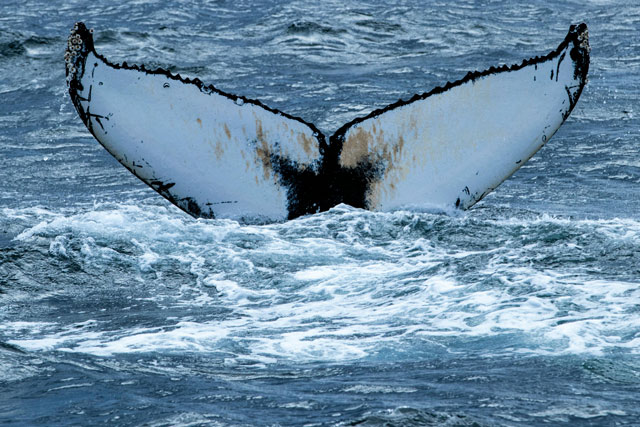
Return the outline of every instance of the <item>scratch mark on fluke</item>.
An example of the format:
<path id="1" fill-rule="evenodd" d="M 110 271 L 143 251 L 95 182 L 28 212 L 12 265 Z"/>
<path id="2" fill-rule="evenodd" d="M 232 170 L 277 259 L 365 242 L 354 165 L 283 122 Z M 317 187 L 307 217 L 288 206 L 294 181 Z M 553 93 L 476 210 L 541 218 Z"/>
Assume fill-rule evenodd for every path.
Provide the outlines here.
<path id="1" fill-rule="evenodd" d="M 313 124 L 252 99 L 227 93 L 197 79 L 185 78 L 160 68 L 151 71 L 145 65 L 113 64 L 95 50 L 92 32 L 80 21 L 72 28 L 65 55 L 68 92 L 77 112 L 91 134 L 131 172 L 180 209 L 196 217 L 234 218 L 249 222 L 279 221 L 326 210 L 340 203 L 376 210 L 435 206 L 468 209 L 518 169 L 554 134 L 574 108 L 587 81 L 590 49 L 586 24 L 571 26 L 565 38 L 553 52 L 509 66 L 505 65 L 467 73 L 463 78 L 387 106 L 346 123 L 327 139 Z M 545 73 L 551 79 L 535 78 Z"/>

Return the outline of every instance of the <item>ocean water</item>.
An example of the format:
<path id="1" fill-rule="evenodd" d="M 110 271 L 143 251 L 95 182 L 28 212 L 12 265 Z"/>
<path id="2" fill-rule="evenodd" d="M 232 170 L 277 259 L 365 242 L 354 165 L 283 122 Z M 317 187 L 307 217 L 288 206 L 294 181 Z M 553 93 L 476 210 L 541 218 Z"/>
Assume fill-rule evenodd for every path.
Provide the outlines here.
<path id="1" fill-rule="evenodd" d="M 112 425 L 185 426 L 214 425 L 453 425 L 496 426 L 551 425 L 640 425 L 640 122 L 640 6 L 632 0 L 525 1 L 402 1 L 392 6 L 379 2 L 332 1 L 130 1 L 3 0 L 0 6 L 0 400 L 0 423 L 10 425 Z M 387 104 L 462 77 L 467 72 L 547 53 L 558 45 L 572 23 L 587 22 L 592 50 L 589 82 L 574 112 L 553 139 L 511 178 L 470 211 L 372 213 L 342 205 L 326 212 L 283 223 L 255 226 L 223 220 L 196 220 L 176 209 L 119 165 L 87 132 L 66 96 L 63 57 L 68 31 L 78 19 L 95 29 L 97 50 L 112 61 L 161 66 L 304 118 L 329 134 L 345 122 Z"/>

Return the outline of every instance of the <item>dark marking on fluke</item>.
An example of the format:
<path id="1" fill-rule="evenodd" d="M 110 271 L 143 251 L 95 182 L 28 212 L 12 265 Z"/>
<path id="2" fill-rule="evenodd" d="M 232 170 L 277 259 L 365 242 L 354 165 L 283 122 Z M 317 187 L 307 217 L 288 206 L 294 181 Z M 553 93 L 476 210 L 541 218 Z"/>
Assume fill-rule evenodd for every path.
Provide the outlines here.
<path id="1" fill-rule="evenodd" d="M 155 180 L 151 182 L 151 186 L 159 192 L 165 192 L 174 186 L 175 186 L 175 183 L 171 182 L 169 183 L 165 183 L 161 181 Z"/>
<path id="2" fill-rule="evenodd" d="M 553 60 L 561 55 L 556 70 L 551 70 L 551 79 L 558 77 L 565 49 L 570 46 L 569 55 L 574 64 L 574 78 L 580 81 L 579 89 L 573 95 L 569 87 L 565 87 L 571 107 L 563 114 L 563 121 L 567 118 L 575 106 L 586 82 L 589 65 L 589 47 L 586 35 L 587 28 L 584 23 L 577 26 L 572 25 L 566 37 L 555 50 L 544 56 L 529 58 L 519 64 L 491 67 L 487 70 L 469 72 L 462 78 L 405 100 L 401 100 L 346 123 L 327 139 L 313 124 L 297 117 L 267 106 L 258 100 L 227 93 L 211 85 L 206 85 L 197 78 L 189 80 L 162 68 L 148 69 L 144 66 L 112 63 L 95 51 L 92 33 L 82 22 L 77 22 L 72 31 L 65 56 L 67 83 L 70 97 L 80 117 L 95 138 L 91 117 L 101 126 L 110 118 L 91 113 L 90 108 L 84 109 L 80 101 L 91 102 L 91 86 L 87 100 L 78 94 L 85 90 L 81 82 L 87 66 L 86 61 L 88 54 L 92 53 L 111 68 L 133 70 L 150 75 L 162 75 L 173 81 L 196 86 L 203 94 L 215 93 L 234 101 L 256 105 L 274 114 L 302 123 L 312 130 L 317 140 L 321 159 L 319 167 L 315 169 L 298 164 L 294 161 L 276 154 L 270 154 L 270 164 L 279 182 L 286 190 L 288 202 L 288 219 L 307 214 L 325 211 L 340 203 L 345 203 L 358 208 L 368 208 L 367 196 L 372 186 L 382 178 L 385 172 L 385 165 L 382 160 L 377 160 L 366 157 L 360 160 L 355 167 L 340 166 L 340 157 L 348 130 L 358 124 L 390 111 L 447 91 L 464 84 L 490 75 L 515 71 L 531 65 L 538 69 L 538 64 Z M 210 206 L 218 203 L 206 203 L 204 209 L 191 197 L 177 198 L 170 192 L 175 183 L 152 180 L 148 185 L 175 205 L 195 217 L 215 218 Z M 455 207 L 465 207 L 459 197 L 455 203 Z M 125 165 L 135 175 L 141 179 L 136 170 Z M 469 187 L 465 187 L 463 193 L 470 195 Z M 171 88 L 170 83 L 164 83 L 163 88 Z M 98 67 L 98 63 L 93 63 L 90 68 Z M 476 201 L 489 192 L 485 191 Z M 219 203 L 236 203 L 234 201 Z M 143 166 L 134 165 L 137 169 Z"/>

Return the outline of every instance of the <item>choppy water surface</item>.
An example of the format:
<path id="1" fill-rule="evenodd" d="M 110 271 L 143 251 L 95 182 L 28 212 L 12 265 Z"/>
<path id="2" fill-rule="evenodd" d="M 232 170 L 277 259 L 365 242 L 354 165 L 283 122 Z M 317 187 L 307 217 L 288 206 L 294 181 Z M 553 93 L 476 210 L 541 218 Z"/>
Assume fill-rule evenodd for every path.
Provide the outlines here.
<path id="1" fill-rule="evenodd" d="M 506 2 L 402 2 L 399 6 L 354 2 L 172 2 L 138 1 L 116 6 L 106 1 L 4 1 L 0 7 L 0 332 L 0 422 L 12 424 L 225 425 L 537 425 L 542 424 L 637 425 L 640 414 L 640 172 L 638 97 L 640 86 L 640 8 L 634 1 Z M 223 90 L 251 97 L 315 123 L 328 135 L 345 122 L 376 108 L 463 76 L 468 71 L 548 53 L 563 39 L 571 23 L 588 22 L 593 50 L 589 84 L 571 117 L 547 146 L 501 187 L 470 211 L 373 213 L 346 207 L 280 224 L 249 226 L 230 221 L 194 220 L 173 207 L 118 165 L 88 134 L 65 95 L 63 53 L 68 31 L 77 19 L 95 28 L 97 49 L 112 60 L 159 66 L 212 83 Z"/>

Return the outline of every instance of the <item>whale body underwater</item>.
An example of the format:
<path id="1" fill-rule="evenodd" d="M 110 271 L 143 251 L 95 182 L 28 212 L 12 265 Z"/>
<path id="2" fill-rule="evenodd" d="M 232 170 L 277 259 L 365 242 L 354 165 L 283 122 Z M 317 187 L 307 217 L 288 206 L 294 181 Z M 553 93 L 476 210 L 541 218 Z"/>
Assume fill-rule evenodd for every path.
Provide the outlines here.
<path id="1" fill-rule="evenodd" d="M 573 110 L 587 81 L 590 49 L 586 24 L 571 26 L 565 39 L 551 53 L 516 64 L 467 73 L 462 79 L 395 103 L 347 123 L 327 138 L 312 124 L 249 98 L 230 94 L 195 79 L 184 78 L 162 69 L 149 70 L 142 65 L 113 64 L 95 50 L 92 31 L 79 21 L 72 29 L 65 55 L 67 82 L 70 99 L 88 130 L 121 164 L 169 201 L 194 217 L 237 219 L 244 222 L 284 220 L 327 210 L 343 202 L 357 208 L 385 211 L 402 209 L 457 208 L 467 210 L 525 164 L 554 134 Z"/>

